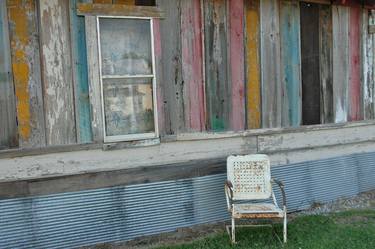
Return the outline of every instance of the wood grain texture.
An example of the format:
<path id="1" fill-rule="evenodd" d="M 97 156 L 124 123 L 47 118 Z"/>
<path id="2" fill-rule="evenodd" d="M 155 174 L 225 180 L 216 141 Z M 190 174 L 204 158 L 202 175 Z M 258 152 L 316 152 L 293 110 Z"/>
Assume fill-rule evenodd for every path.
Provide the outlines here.
<path id="1" fill-rule="evenodd" d="M 320 101 L 321 123 L 334 123 L 333 102 L 333 89 L 332 66 L 333 68 L 332 59 L 333 46 L 332 41 L 332 13 L 331 6 L 327 5 L 319 5 L 319 50 L 320 82 L 321 92 Z"/>
<path id="2" fill-rule="evenodd" d="M 71 144 L 76 142 L 76 136 L 75 125 L 72 74 L 69 25 L 69 11 L 68 2 L 64 0 L 39 0 L 40 26 L 41 51 L 42 71 L 42 75 L 44 90 L 44 104 L 46 128 L 46 133 L 47 145 L 54 145 Z"/>
<path id="3" fill-rule="evenodd" d="M 157 107 L 158 125 L 159 135 L 164 137 L 166 133 L 165 124 L 164 101 L 164 95 L 162 85 L 163 87 L 163 83 L 162 56 L 162 50 L 160 28 L 160 20 L 156 19 L 153 20 L 154 43 L 155 68 L 156 86 L 156 92 L 157 100 L 156 98 Z"/>
<path id="4" fill-rule="evenodd" d="M 250 1 L 245 1 L 245 12 L 246 20 L 245 18 L 246 55 L 246 113 L 247 129 L 256 129 L 261 127 L 261 92 L 260 69 L 260 4 L 259 0 L 252 0 Z"/>
<path id="5" fill-rule="evenodd" d="M 201 26 L 202 22 L 200 4 L 200 0 L 186 0 L 181 2 L 181 35 L 182 71 L 182 79 L 184 83 L 184 91 L 185 125 L 187 130 L 196 131 L 200 131 L 205 130 L 205 113 L 204 88 L 202 42 L 202 30 Z"/>
<path id="6" fill-rule="evenodd" d="M 171 0 L 157 0 L 157 5 L 165 11 L 166 18 L 161 20 L 160 21 L 160 35 L 162 40 L 161 44 L 162 58 L 163 82 L 160 82 L 164 95 L 164 101 L 165 124 L 166 134 L 174 134 L 185 129 L 185 124 L 184 120 L 185 116 L 184 104 L 184 83 L 182 79 L 181 50 L 181 7 L 180 5 L 181 1 Z"/>
<path id="7" fill-rule="evenodd" d="M 12 69 L 14 77 L 14 81 L 17 109 L 17 114 L 19 141 L 20 148 L 42 147 L 46 144 L 43 104 L 41 74 L 40 67 L 39 44 L 38 35 L 36 2 L 33 0 L 8 0 L 7 3 L 9 22 L 12 60 Z"/>
<path id="8" fill-rule="evenodd" d="M 281 37 L 280 41 L 281 45 L 281 82 L 283 86 L 282 126 L 284 127 L 293 126 L 300 126 L 302 117 L 301 80 L 301 57 L 300 50 L 301 52 L 300 42 L 300 15 L 299 2 L 297 1 L 284 0 L 280 2 L 280 29 Z"/>
<path id="9" fill-rule="evenodd" d="M 77 11 L 78 15 L 91 15 L 95 16 L 98 15 L 121 16 L 149 17 L 160 18 L 164 18 L 164 12 L 160 9 L 156 7 L 152 6 L 138 6 L 119 4 L 100 4 L 82 3 L 77 5 Z M 167 1 L 162 1 L 165 3 Z"/>
<path id="10" fill-rule="evenodd" d="M 229 9 L 228 18 L 229 24 L 230 62 L 230 71 L 231 93 L 231 100 L 230 123 L 230 129 L 236 131 L 245 130 L 245 78 L 244 65 L 245 61 L 244 50 L 244 0 L 229 0 Z"/>
<path id="11" fill-rule="evenodd" d="M 17 132 L 16 113 L 16 107 L 14 91 L 12 68 L 10 50 L 9 36 L 8 29 L 8 18 L 6 5 L 6 1 L 0 1 L 0 148 L 8 148 L 17 146 L 18 142 Z"/>
<path id="12" fill-rule="evenodd" d="M 112 0 L 92 0 L 93 3 L 104 4 L 112 4 Z"/>
<path id="13" fill-rule="evenodd" d="M 279 22 L 279 1 L 275 0 L 264 0 L 260 1 L 261 45 L 261 67 L 262 89 L 262 124 L 263 128 L 281 127 L 282 94 L 282 88 L 280 70 L 280 45 Z"/>
<path id="14" fill-rule="evenodd" d="M 228 66 L 227 45 L 228 41 L 227 20 L 227 8 L 225 0 L 205 0 L 203 4 L 204 12 L 204 26 L 205 48 L 205 59 L 206 93 L 207 127 L 211 130 L 218 131 L 227 130 L 231 124 L 229 122 L 231 106 L 231 90 L 228 75 Z"/>
<path id="15" fill-rule="evenodd" d="M 301 44 L 302 66 L 302 121 L 304 125 L 319 124 L 320 122 L 320 80 L 319 57 L 319 4 L 301 3 Z"/>
<path id="16" fill-rule="evenodd" d="M 86 16 L 85 20 L 86 44 L 87 48 L 88 73 L 89 91 L 91 115 L 92 121 L 91 121 L 93 136 L 93 140 L 96 142 L 103 142 L 104 137 L 103 124 L 101 97 L 100 77 L 99 72 L 99 64 L 98 45 L 97 26 L 96 17 L 91 16 Z"/>
<path id="17" fill-rule="evenodd" d="M 87 143 L 92 141 L 91 119 L 89 95 L 88 80 L 87 53 L 85 33 L 85 22 L 84 17 L 77 16 L 76 6 L 77 2 L 81 2 L 83 0 L 70 0 L 70 30 L 71 38 L 72 60 L 73 85 L 75 101 L 75 114 L 77 137 L 77 143 Z"/>
<path id="18" fill-rule="evenodd" d="M 113 0 L 113 3 L 116 4 L 120 4 L 131 5 L 135 5 L 135 0 Z"/>
<path id="19" fill-rule="evenodd" d="M 333 44 L 333 93 L 334 119 L 336 123 L 345 122 L 347 121 L 348 107 L 348 96 L 349 68 L 349 59 L 348 55 L 349 49 L 349 41 L 348 37 L 349 25 L 349 8 L 344 6 L 337 6 L 332 6 Z"/>
<path id="20" fill-rule="evenodd" d="M 363 109 L 364 119 L 368 120 L 375 118 L 375 79 L 374 75 L 375 63 L 375 57 L 374 53 L 375 49 L 375 34 L 370 34 L 368 29 L 369 25 L 375 25 L 375 19 L 374 12 L 367 10 L 363 10 L 362 31 L 362 61 L 363 73 L 362 77 L 363 81 Z"/>
<path id="21" fill-rule="evenodd" d="M 363 116 L 362 113 L 361 86 L 361 36 L 361 8 L 360 4 L 350 7 L 349 20 L 349 66 L 350 70 L 348 96 L 349 96 L 348 121 L 362 120 Z"/>

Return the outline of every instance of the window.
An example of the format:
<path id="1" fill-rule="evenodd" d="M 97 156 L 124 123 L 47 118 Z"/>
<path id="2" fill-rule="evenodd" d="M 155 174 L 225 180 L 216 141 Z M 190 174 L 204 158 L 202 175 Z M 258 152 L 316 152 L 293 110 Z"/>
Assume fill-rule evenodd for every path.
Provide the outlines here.
<path id="1" fill-rule="evenodd" d="M 157 125 L 155 83 L 155 76 L 152 23 L 152 19 L 148 18 L 106 17 L 98 17 L 99 51 L 102 103 L 104 131 L 104 142 L 111 142 L 154 138 L 158 136 Z"/>

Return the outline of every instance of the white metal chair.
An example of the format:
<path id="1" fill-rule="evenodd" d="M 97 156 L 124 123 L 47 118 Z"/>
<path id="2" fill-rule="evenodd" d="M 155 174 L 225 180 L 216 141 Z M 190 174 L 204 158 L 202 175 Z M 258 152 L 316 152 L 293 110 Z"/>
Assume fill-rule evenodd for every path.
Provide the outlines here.
<path id="1" fill-rule="evenodd" d="M 270 167 L 270 161 L 268 155 L 258 154 L 253 155 L 239 156 L 229 156 L 227 159 L 227 180 L 225 183 L 225 191 L 227 202 L 228 210 L 231 214 L 231 226 L 227 226 L 228 233 L 233 243 L 235 243 L 235 219 L 271 219 L 275 218 L 279 219 L 283 219 L 283 240 L 285 244 L 287 241 L 287 214 L 286 199 L 283 182 L 271 178 Z M 281 210 L 277 203 L 272 187 L 272 183 L 276 183 L 280 188 L 283 199 L 283 207 Z M 272 199 L 272 203 L 250 203 L 250 201 L 259 200 L 267 201 L 266 200 Z M 229 227 L 231 227 L 231 233 L 229 228 Z"/>

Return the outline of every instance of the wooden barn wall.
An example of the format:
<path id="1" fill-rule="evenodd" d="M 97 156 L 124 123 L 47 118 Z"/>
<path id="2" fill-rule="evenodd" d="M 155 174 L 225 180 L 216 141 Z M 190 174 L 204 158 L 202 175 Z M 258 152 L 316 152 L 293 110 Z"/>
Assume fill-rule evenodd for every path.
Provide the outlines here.
<path id="1" fill-rule="evenodd" d="M 111 4 L 156 5 L 164 11 L 165 17 L 153 21 L 157 86 L 156 90 L 159 128 L 161 136 L 210 131 L 240 131 L 248 129 L 286 127 L 297 127 L 301 125 L 336 123 L 375 118 L 375 79 L 374 35 L 368 25 L 375 25 L 375 13 L 349 0 L 346 5 L 331 5 L 326 1 L 267 0 L 172 0 L 142 1 L 138 0 L 9 0 L 0 2 L 0 149 L 13 147 L 30 148 L 81 143 L 103 142 L 103 131 L 97 41 L 96 20 L 94 16 L 77 16 L 76 4 L 86 2 Z"/>

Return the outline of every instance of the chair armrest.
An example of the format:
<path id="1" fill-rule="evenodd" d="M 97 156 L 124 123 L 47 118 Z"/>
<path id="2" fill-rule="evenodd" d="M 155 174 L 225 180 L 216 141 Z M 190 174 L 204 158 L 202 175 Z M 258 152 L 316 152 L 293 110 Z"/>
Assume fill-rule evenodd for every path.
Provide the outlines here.
<path id="1" fill-rule="evenodd" d="M 283 182 L 274 178 L 272 178 L 271 181 L 277 184 L 279 187 L 281 191 L 283 200 L 283 206 L 286 207 L 286 200 L 285 187 Z"/>
<path id="2" fill-rule="evenodd" d="M 233 196 L 233 184 L 228 180 L 226 180 L 225 183 L 224 187 L 226 196 L 227 206 L 229 212 L 231 212 L 232 206 L 231 208 L 231 204 Z"/>

